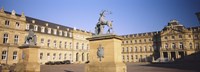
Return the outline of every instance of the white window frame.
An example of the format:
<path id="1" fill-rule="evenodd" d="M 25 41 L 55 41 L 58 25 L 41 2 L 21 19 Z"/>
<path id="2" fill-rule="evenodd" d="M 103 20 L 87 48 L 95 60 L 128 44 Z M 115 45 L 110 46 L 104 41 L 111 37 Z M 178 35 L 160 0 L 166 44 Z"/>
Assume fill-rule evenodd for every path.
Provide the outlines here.
<path id="1" fill-rule="evenodd" d="M 19 42 L 19 37 L 20 36 L 16 35 L 14 37 L 14 44 L 18 44 Z"/>
<path id="2" fill-rule="evenodd" d="M 10 21 L 9 20 L 5 20 L 5 26 L 9 26 L 10 25 Z"/>
<path id="3" fill-rule="evenodd" d="M 20 27 L 20 23 L 18 22 L 16 22 L 15 26 L 18 30 Z"/>
<path id="4" fill-rule="evenodd" d="M 41 32 L 45 33 L 43 32 L 45 32 L 45 27 L 41 27 Z"/>
<path id="5" fill-rule="evenodd" d="M 38 26 L 36 25 L 34 25 L 34 31 L 38 31 Z"/>
<path id="6" fill-rule="evenodd" d="M 5 50 L 3 51 L 2 52 L 2 60 L 6 60 L 7 58 L 7 51 Z"/>
<path id="7" fill-rule="evenodd" d="M 54 29 L 54 35 L 57 35 L 57 31 L 58 30 Z"/>
<path id="8" fill-rule="evenodd" d="M 59 30 L 59 35 L 62 36 L 62 30 Z"/>
<path id="9" fill-rule="evenodd" d="M 13 60 L 17 60 L 17 51 L 14 51 L 13 54 Z"/>
<path id="10" fill-rule="evenodd" d="M 69 32 L 65 31 L 64 34 L 65 38 L 66 37 L 69 35 L 67 33 Z"/>
<path id="11" fill-rule="evenodd" d="M 3 38 L 3 42 L 4 44 L 8 43 L 9 36 L 8 33 L 4 33 Z"/>
<path id="12" fill-rule="evenodd" d="M 30 24 L 26 24 L 26 29 L 29 30 L 30 26 Z"/>
<path id="13" fill-rule="evenodd" d="M 48 28 L 48 34 L 51 34 L 51 28 Z"/>

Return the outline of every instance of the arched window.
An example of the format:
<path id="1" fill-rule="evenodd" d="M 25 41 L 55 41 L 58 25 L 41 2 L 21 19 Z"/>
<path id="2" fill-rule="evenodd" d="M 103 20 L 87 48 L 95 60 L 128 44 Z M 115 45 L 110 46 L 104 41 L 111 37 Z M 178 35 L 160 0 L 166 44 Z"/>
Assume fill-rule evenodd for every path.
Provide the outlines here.
<path id="1" fill-rule="evenodd" d="M 82 53 L 82 61 L 84 61 L 84 53 Z"/>
<path id="2" fill-rule="evenodd" d="M 165 43 L 165 48 L 168 49 L 168 43 Z"/>
<path id="3" fill-rule="evenodd" d="M 172 48 L 175 49 L 176 47 L 175 43 L 172 43 Z"/>
<path id="4" fill-rule="evenodd" d="M 59 60 L 61 60 L 62 56 L 61 52 L 59 55 Z"/>
<path id="5" fill-rule="evenodd" d="M 13 54 L 13 60 L 16 60 L 17 58 L 17 51 L 14 51 Z"/>
<path id="6" fill-rule="evenodd" d="M 137 52 L 138 51 L 136 46 L 135 48 L 135 52 Z"/>
<path id="7" fill-rule="evenodd" d="M 189 44 L 190 48 L 191 50 L 193 46 L 192 47 L 192 43 Z"/>
<path id="8" fill-rule="evenodd" d="M 67 53 L 65 53 L 64 56 L 64 60 L 68 59 L 67 58 L 66 55 L 67 57 Z"/>
<path id="9" fill-rule="evenodd" d="M 76 53 L 76 61 L 78 61 L 79 60 L 78 55 L 78 53 Z"/>
<path id="10" fill-rule="evenodd" d="M 3 43 L 8 43 L 8 34 L 6 32 L 3 37 Z"/>
<path id="11" fill-rule="evenodd" d="M 7 58 L 7 51 L 3 50 L 5 51 L 2 51 L 2 60 L 6 60 Z"/>

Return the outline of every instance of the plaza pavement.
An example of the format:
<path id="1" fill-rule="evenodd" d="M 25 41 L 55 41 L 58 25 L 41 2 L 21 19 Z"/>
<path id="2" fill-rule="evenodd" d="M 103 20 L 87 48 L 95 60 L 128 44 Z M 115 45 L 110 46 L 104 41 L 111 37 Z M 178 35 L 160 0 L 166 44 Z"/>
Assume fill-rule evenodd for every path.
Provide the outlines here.
<path id="1" fill-rule="evenodd" d="M 187 63 L 188 64 L 158 64 L 142 63 L 128 63 L 126 64 L 127 66 L 127 71 L 130 72 L 200 72 L 200 66 L 199 64 L 195 64 L 195 65 Z M 41 72 L 84 72 L 84 70 L 85 64 L 70 64 L 66 65 L 41 65 Z"/>

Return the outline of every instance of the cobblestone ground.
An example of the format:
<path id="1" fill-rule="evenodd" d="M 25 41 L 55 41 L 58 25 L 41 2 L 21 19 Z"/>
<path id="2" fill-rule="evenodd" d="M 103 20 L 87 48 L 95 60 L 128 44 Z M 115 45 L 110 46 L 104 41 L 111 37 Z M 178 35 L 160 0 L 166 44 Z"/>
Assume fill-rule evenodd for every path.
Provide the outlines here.
<path id="1" fill-rule="evenodd" d="M 199 66 L 193 65 L 186 65 L 184 64 L 185 65 L 180 64 L 182 65 L 178 64 L 153 64 L 154 65 L 150 64 L 138 64 L 128 63 L 127 66 L 128 72 L 200 72 L 200 70 L 198 69 L 200 66 L 198 65 Z M 84 72 L 84 70 L 85 64 L 70 64 L 68 65 L 42 65 L 41 68 L 41 72 Z"/>

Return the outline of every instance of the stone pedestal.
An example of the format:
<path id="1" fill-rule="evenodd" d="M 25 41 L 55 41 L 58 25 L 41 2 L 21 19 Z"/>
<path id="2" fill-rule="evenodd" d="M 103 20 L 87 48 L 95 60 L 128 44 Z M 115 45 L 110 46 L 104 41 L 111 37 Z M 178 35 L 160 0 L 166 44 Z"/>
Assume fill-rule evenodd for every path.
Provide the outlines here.
<path id="1" fill-rule="evenodd" d="M 38 54 L 39 47 L 37 46 L 26 45 L 18 47 L 22 49 L 20 51 L 19 58 L 20 58 L 18 63 L 17 64 L 15 69 L 13 69 L 17 72 L 40 72 L 40 65 L 38 59 L 39 61 L 39 54 L 38 56 L 39 52 Z"/>
<path id="2" fill-rule="evenodd" d="M 121 44 L 121 38 L 115 35 L 107 35 L 103 36 L 98 36 L 90 38 L 87 39 L 90 41 L 90 45 L 89 58 L 90 63 L 86 65 L 85 70 L 85 72 L 127 72 L 127 70 L 126 66 L 122 61 L 122 56 L 121 51 L 122 53 Z M 100 62 L 100 58 L 98 58 L 97 53 L 98 49 L 100 45 L 103 47 L 104 56 L 101 60 Z"/>

